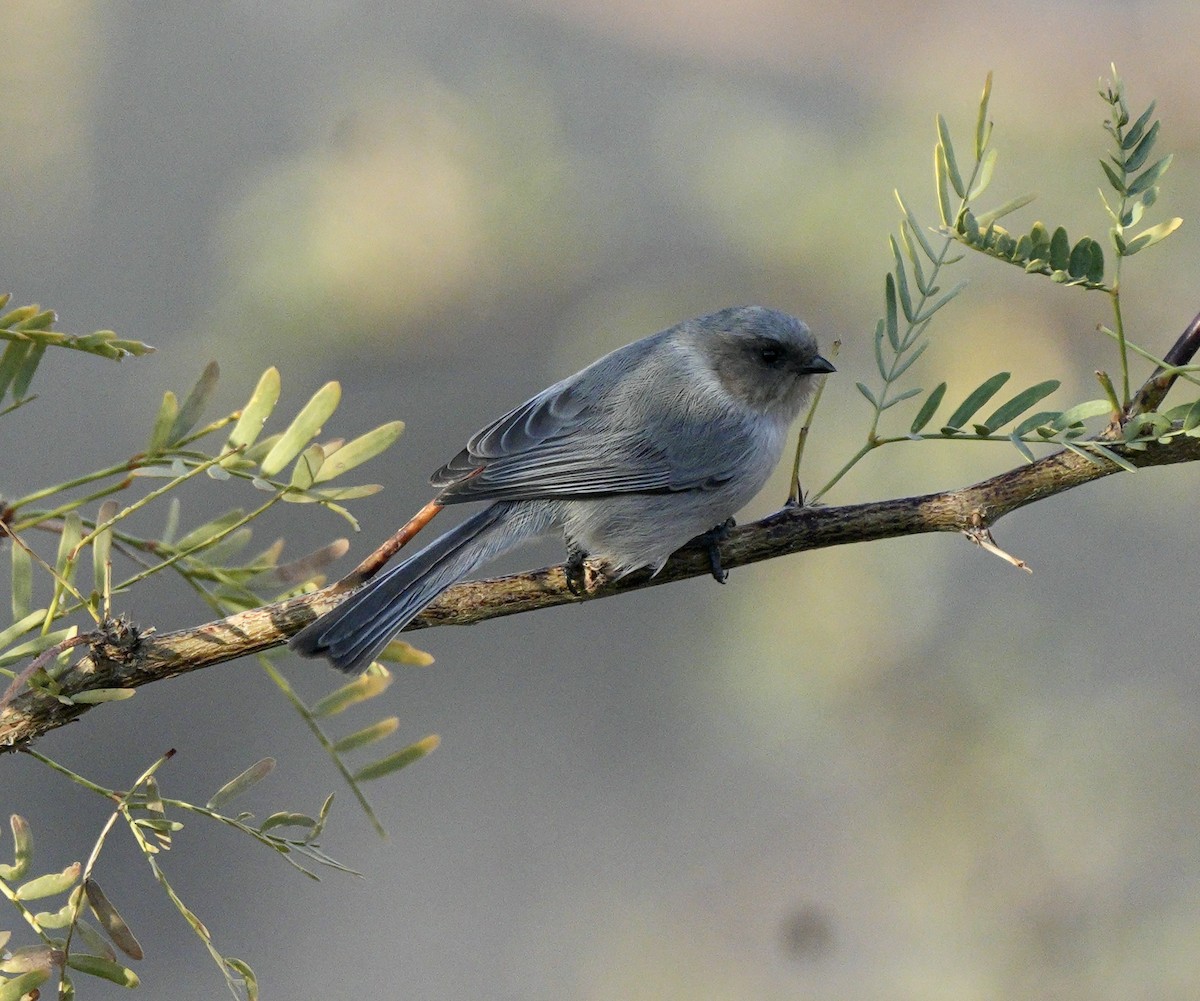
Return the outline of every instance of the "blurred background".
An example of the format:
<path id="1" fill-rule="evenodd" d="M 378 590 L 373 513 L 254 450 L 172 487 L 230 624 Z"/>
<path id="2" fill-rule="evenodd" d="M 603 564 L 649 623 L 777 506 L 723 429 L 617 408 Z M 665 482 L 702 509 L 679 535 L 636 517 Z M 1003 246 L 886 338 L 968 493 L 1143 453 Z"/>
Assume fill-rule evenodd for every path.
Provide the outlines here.
<path id="1" fill-rule="evenodd" d="M 1196 470 L 1180 467 L 1120 476 L 1025 509 L 999 523 L 998 541 L 1033 567 L 1030 577 L 950 535 L 828 550 L 737 570 L 723 589 L 705 580 L 413 638 L 437 663 L 407 670 L 353 727 L 395 711 L 406 739 L 442 735 L 433 757 L 371 788 L 391 838 L 377 839 L 302 724 L 252 661 L 149 687 L 44 739 L 40 749 L 103 782 L 122 787 L 169 746 L 180 753 L 159 775 L 166 792 L 202 803 L 219 783 L 266 753 L 281 763 L 245 806 L 314 811 L 329 790 L 338 794 L 324 846 L 366 876 L 306 881 L 255 844 L 191 822 L 164 867 L 222 949 L 253 964 L 269 998 L 412 997 L 515 999 L 1193 999 L 1200 987 L 1200 691 L 1187 595 L 1194 587 Z M 1096 84 L 1116 61 L 1136 113 L 1157 97 L 1162 151 L 1179 153 L 1152 219 L 1185 216 L 1182 232 L 1134 261 L 1122 277 L 1130 336 L 1161 353 L 1197 310 L 1199 83 L 1193 67 L 1200 8 L 1189 2 L 818 3 L 776 0 L 656 4 L 561 1 L 101 3 L 10 0 L 0 8 L 0 289 L 59 310 L 66 331 L 110 327 L 160 349 L 118 366 L 85 356 L 54 357 L 34 383 L 41 400 L 6 417 L 1 491 L 10 496 L 122 458 L 142 447 L 164 389 L 185 392 L 210 358 L 223 365 L 222 407 L 239 406 L 266 365 L 280 365 L 290 413 L 327 379 L 340 379 L 347 399 L 331 433 L 352 435 L 396 417 L 409 423 L 398 446 L 364 472 L 388 489 L 354 508 L 363 523 L 344 570 L 429 497 L 425 479 L 477 426 L 612 347 L 728 303 L 761 302 L 795 312 L 842 349 L 807 456 L 806 486 L 825 481 L 862 440 L 869 414 L 853 382 L 875 383 L 871 341 L 898 215 L 894 187 L 932 224 L 934 112 L 943 111 L 966 149 L 986 71 L 995 70 L 996 203 L 1032 189 L 1041 197 L 1013 226 L 1040 219 L 1104 239 L 1098 159 L 1106 145 Z M 972 258 L 956 268 L 972 287 L 940 316 L 911 385 L 947 379 L 958 398 L 997 370 L 1013 371 L 1012 388 L 1060 377 L 1059 407 L 1097 395 L 1093 370 L 1116 370 L 1107 300 Z M 210 960 L 124 839 L 116 837 L 96 874 L 150 952 L 138 968 L 148 997 L 215 998 L 224 990 Z M 29 817 L 47 870 L 86 856 L 105 816 L 102 805 L 20 756 L 0 761 L 0 811 Z M 1019 462 L 1011 448 L 963 445 L 884 449 L 825 498 L 842 504 L 962 485 Z M 176 629 L 208 617 L 192 593 L 164 586 L 138 593 L 124 610 L 141 623 Z M 335 515 L 292 509 L 258 532 L 286 534 L 293 557 L 347 531 Z M 229 484 L 184 504 L 185 525 L 252 501 Z M 311 699 L 339 683 L 321 664 L 280 658 L 297 687 Z M 783 471 L 742 520 L 777 508 L 787 492 Z M 512 570 L 559 560 L 557 545 L 507 562 Z M 119 996 L 87 981 L 83 997 Z"/>

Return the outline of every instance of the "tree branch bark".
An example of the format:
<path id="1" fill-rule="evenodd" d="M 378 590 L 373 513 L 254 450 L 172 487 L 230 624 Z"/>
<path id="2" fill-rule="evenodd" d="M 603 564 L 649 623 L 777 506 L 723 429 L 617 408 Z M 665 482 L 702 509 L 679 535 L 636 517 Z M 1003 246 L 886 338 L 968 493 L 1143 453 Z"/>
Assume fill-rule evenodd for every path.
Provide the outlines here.
<path id="1" fill-rule="evenodd" d="M 1099 464 L 1065 450 L 960 489 L 843 507 L 788 507 L 760 521 L 733 530 L 721 546 L 722 565 L 729 568 L 812 549 L 933 532 L 960 532 L 977 542 L 1004 514 L 1122 470 L 1112 463 Z M 79 717 L 93 705 L 70 702 L 71 697 L 97 689 L 133 688 L 277 647 L 321 613 L 338 604 L 347 586 L 340 580 L 319 591 L 183 630 L 159 634 L 117 629 L 92 641 L 90 652 L 57 677 L 58 697 L 37 689 L 22 692 L 0 710 L 0 749 L 14 750 Z M 688 547 L 676 554 L 655 578 L 643 571 L 614 582 L 601 582 L 585 595 L 575 596 L 568 589 L 562 565 L 516 575 L 456 585 L 443 594 L 410 625 L 408 629 L 467 624 L 556 605 L 594 599 L 710 573 L 706 548 Z M 1143 450 L 1105 443 L 1138 468 L 1200 460 L 1200 438 L 1179 435 L 1166 444 L 1150 444 Z M 372 562 L 370 556 L 355 573 Z M 1200 332 L 1200 319 L 1192 325 Z"/>

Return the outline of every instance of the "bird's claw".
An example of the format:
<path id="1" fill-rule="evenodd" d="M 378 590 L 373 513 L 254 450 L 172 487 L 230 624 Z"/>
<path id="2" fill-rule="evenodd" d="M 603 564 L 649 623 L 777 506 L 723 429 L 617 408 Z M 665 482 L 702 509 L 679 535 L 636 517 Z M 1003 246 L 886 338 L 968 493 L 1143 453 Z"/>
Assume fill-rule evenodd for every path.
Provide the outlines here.
<path id="1" fill-rule="evenodd" d="M 572 547 L 568 551 L 568 557 L 564 567 L 567 589 L 575 597 L 582 597 L 587 592 L 587 570 L 586 561 L 587 555 L 583 550 Z"/>
<path id="2" fill-rule="evenodd" d="M 710 571 L 713 578 L 719 583 L 724 584 L 728 578 L 728 572 L 722 567 L 720 555 L 720 543 L 728 537 L 730 530 L 737 524 L 731 516 L 723 523 L 711 529 L 700 537 L 706 545 Z"/>

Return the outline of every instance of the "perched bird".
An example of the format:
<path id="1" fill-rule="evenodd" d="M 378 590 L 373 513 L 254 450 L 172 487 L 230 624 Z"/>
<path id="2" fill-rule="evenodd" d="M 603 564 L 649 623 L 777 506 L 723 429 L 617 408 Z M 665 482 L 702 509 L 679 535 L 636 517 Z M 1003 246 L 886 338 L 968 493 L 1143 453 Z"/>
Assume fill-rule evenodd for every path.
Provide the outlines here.
<path id="1" fill-rule="evenodd" d="M 289 647 L 307 657 L 325 656 L 342 672 L 363 671 L 397 633 L 439 594 L 483 564 L 519 544 L 556 528 L 563 532 L 568 546 L 570 578 L 577 583 L 587 556 L 612 579 L 644 567 L 658 572 L 672 553 L 693 538 L 720 527 L 761 489 L 781 457 L 788 432 L 819 376 L 833 371 L 804 322 L 768 307 L 731 307 L 685 322 L 622 347 L 541 392 L 475 434 L 464 449 L 430 478 L 440 505 L 490 500 L 490 505 L 389 570 L 374 578 L 292 637 Z"/>

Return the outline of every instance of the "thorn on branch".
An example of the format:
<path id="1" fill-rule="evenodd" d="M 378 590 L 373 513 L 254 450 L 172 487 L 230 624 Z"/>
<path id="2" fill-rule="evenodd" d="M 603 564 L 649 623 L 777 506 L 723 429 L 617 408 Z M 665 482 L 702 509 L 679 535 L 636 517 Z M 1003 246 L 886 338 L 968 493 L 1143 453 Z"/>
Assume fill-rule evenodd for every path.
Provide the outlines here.
<path id="1" fill-rule="evenodd" d="M 982 514 L 977 510 L 971 513 L 971 526 L 963 530 L 965 537 L 991 554 L 1028 573 L 1032 573 L 1032 569 L 1021 559 L 1007 552 L 997 544 L 990 530 L 984 522 Z"/>

